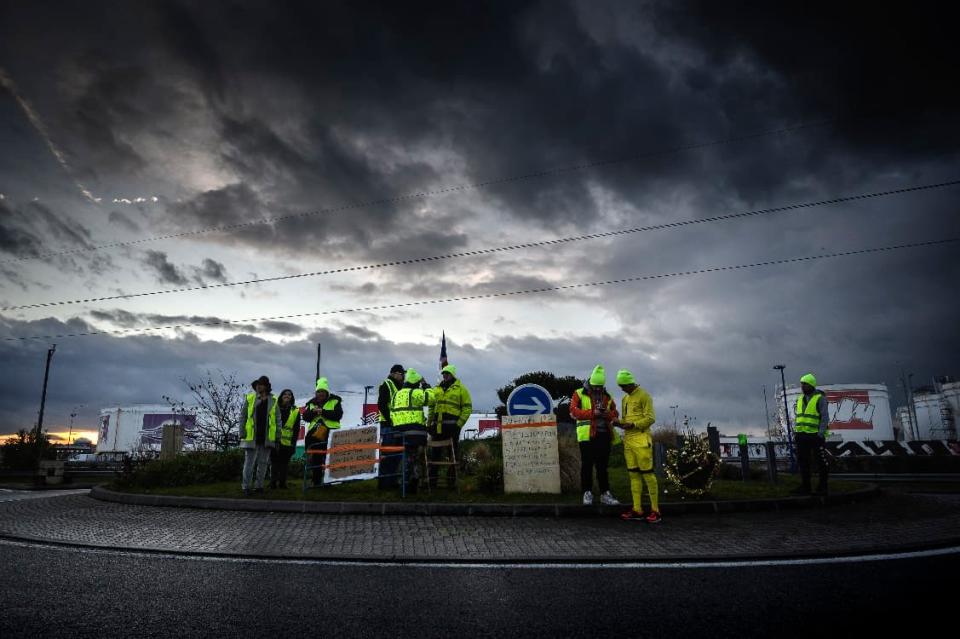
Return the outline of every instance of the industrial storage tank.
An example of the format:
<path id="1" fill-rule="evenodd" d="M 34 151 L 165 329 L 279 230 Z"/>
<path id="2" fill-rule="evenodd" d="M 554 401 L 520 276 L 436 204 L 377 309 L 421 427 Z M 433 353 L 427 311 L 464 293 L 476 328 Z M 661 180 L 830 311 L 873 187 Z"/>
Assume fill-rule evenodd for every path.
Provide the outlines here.
<path id="1" fill-rule="evenodd" d="M 100 411 L 100 417 L 96 453 L 132 453 L 143 450 L 159 451 L 162 440 L 163 426 L 171 424 L 182 424 L 185 430 L 184 443 L 191 446 L 193 439 L 191 433 L 195 426 L 195 416 L 191 414 L 180 414 L 173 412 L 169 405 L 134 405 L 130 406 L 105 408 Z"/>
<path id="2" fill-rule="evenodd" d="M 899 426 L 901 439 L 905 441 L 911 441 L 916 439 L 915 432 L 912 422 L 912 415 L 908 406 L 901 406 L 896 409 L 896 421 Z"/>
<path id="3" fill-rule="evenodd" d="M 894 440 L 895 436 L 887 386 L 883 384 L 832 384 L 817 387 L 827 398 L 830 421 L 829 428 L 831 435 L 838 436 L 845 441 L 859 441 L 870 440 L 875 441 Z M 791 427 L 795 426 L 796 422 L 795 412 L 797 399 L 801 392 L 799 386 L 788 386 L 786 392 L 787 402 L 789 407 Z M 778 395 L 778 401 L 782 401 L 782 395 Z M 782 422 L 782 406 L 779 411 Z"/>
<path id="4" fill-rule="evenodd" d="M 940 385 L 943 404 L 942 409 L 949 411 L 949 417 L 952 424 L 953 435 L 949 438 L 960 438 L 960 382 L 949 382 Z"/>
<path id="5" fill-rule="evenodd" d="M 956 439 L 957 435 L 954 423 L 954 413 L 948 399 L 940 393 L 929 391 L 914 391 L 914 410 L 916 417 L 918 436 L 919 440 L 933 440 Z"/>

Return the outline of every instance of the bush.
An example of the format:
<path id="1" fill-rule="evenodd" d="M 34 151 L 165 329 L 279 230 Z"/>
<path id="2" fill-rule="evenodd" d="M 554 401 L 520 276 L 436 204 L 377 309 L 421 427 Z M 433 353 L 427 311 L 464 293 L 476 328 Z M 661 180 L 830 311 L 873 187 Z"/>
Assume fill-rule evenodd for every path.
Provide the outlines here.
<path id="1" fill-rule="evenodd" d="M 468 475 L 474 475 L 478 473 L 481 466 L 495 458 L 490 446 L 481 441 L 479 442 L 471 442 L 470 446 L 461 446 L 460 462 L 462 471 Z"/>
<path id="2" fill-rule="evenodd" d="M 226 451 L 200 451 L 185 453 L 171 459 L 150 461 L 132 468 L 116 482 L 120 488 L 153 488 L 213 483 L 239 479 L 243 469 L 244 453 L 240 448 Z"/>
<path id="3" fill-rule="evenodd" d="M 665 470 L 666 476 L 682 496 L 687 495 L 701 496 L 709 492 L 714 478 L 723 471 L 723 465 L 721 459 L 709 449 L 709 445 L 705 434 L 698 434 L 690 431 L 685 435 L 683 448 L 668 450 Z"/>
<path id="4" fill-rule="evenodd" d="M 502 460 L 498 458 L 494 458 L 482 463 L 478 466 L 476 475 L 477 479 L 477 486 L 480 491 L 490 494 L 498 494 L 503 492 L 503 465 Z"/>

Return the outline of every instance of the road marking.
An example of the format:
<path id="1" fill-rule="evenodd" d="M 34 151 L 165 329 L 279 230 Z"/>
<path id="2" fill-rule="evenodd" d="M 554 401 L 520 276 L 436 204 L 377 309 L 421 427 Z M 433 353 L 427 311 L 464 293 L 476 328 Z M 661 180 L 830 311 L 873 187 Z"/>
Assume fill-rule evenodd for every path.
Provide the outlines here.
<path id="1" fill-rule="evenodd" d="M 0 503 L 30 499 L 47 498 L 68 495 L 75 495 L 90 493 L 89 489 L 48 490 L 36 490 L 32 491 L 5 489 L 0 489 Z"/>
<path id="2" fill-rule="evenodd" d="M 258 564 L 345 567 L 354 567 L 495 570 L 501 569 L 570 570 L 672 570 L 809 566 L 894 561 L 960 555 L 960 546 L 920 551 L 799 559 L 737 560 L 719 561 L 629 562 L 563 563 L 559 562 L 513 563 L 421 562 L 370 560 L 341 560 L 234 557 L 205 554 L 190 555 L 159 551 L 118 550 L 85 546 L 71 546 L 0 538 L 0 546 L 8 546 L 45 549 L 79 553 L 143 558 L 148 557 L 193 561 Z"/>

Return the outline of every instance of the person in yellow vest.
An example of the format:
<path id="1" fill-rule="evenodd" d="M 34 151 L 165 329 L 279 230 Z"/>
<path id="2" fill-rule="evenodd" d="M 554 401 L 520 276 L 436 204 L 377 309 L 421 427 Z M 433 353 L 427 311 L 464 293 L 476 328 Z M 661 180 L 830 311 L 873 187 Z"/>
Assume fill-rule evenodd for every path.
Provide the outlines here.
<path id="1" fill-rule="evenodd" d="M 399 439 L 394 435 L 390 412 L 393 400 L 400 387 L 404 385 L 405 368 L 400 364 L 395 364 L 391 368 L 387 377 L 381 384 L 378 390 L 378 401 L 380 440 L 382 445 L 399 445 Z M 389 454 L 380 460 L 379 467 L 378 488 L 382 490 L 396 488 L 399 483 L 398 477 L 399 461 L 398 457 Z"/>
<path id="2" fill-rule="evenodd" d="M 827 496 L 828 468 L 825 458 L 824 446 L 829 423 L 827 396 L 816 388 L 817 380 L 813 373 L 807 373 L 800 378 L 802 394 L 798 397 L 795 409 L 795 439 L 797 447 L 798 462 L 801 474 L 801 486 L 793 493 L 800 495 L 811 495 L 811 457 L 817 465 L 819 477 L 815 495 Z"/>
<path id="3" fill-rule="evenodd" d="M 402 435 L 403 444 L 405 448 L 405 462 L 406 492 L 416 494 L 419 482 L 418 452 L 427 442 L 427 422 L 425 412 L 432 405 L 434 389 L 421 389 L 423 378 L 418 372 L 411 368 L 406 370 L 404 386 L 395 395 L 391 408 L 391 418 L 395 432 Z"/>
<path id="4" fill-rule="evenodd" d="M 242 491 L 245 496 L 249 496 L 256 469 L 254 488 L 257 493 L 263 493 L 263 484 L 270 458 L 269 451 L 275 447 L 277 434 L 277 398 L 270 391 L 272 390 L 269 378 L 265 375 L 250 383 L 255 391 L 246 395 L 239 422 L 240 426 L 240 445 L 246 454 L 242 474 Z"/>
<path id="5" fill-rule="evenodd" d="M 653 443 L 651 428 L 656 419 L 653 403 L 649 393 L 637 385 L 634 375 L 628 369 L 622 369 L 617 372 L 616 383 L 625 394 L 622 400 L 620 418 L 614 420 L 613 424 L 624 429 L 624 454 L 630 481 L 633 503 L 632 508 L 621 515 L 623 521 L 645 521 L 649 523 L 659 523 L 662 519 L 659 510 L 659 490 L 657 478 L 654 472 Z M 650 515 L 644 516 L 642 504 L 643 484 L 646 484 L 651 506 Z"/>
<path id="6" fill-rule="evenodd" d="M 453 441 L 455 458 L 461 430 L 472 411 L 472 400 L 468 390 L 457 377 L 457 368 L 448 364 L 441 369 L 441 382 L 434 390 L 434 404 L 428 420 L 431 439 L 438 441 L 449 439 Z M 456 474 L 453 467 L 448 467 L 447 485 L 454 488 Z M 434 448 L 430 450 L 431 461 L 438 461 L 444 453 L 441 448 Z M 431 466 L 429 480 L 432 488 L 437 484 L 437 466 Z"/>
<path id="7" fill-rule="evenodd" d="M 315 395 L 305 406 L 302 415 L 303 419 L 307 424 L 305 438 L 305 451 L 316 449 L 324 450 L 327 446 L 329 430 L 338 429 L 343 416 L 342 401 L 340 396 L 330 393 L 329 384 L 327 377 L 322 377 L 317 380 L 315 388 Z M 312 467 L 312 478 L 314 486 L 322 485 L 323 478 L 323 466 L 327 455 L 321 454 L 305 455 L 305 463 Z"/>
<path id="8" fill-rule="evenodd" d="M 292 389 L 285 389 L 279 394 L 278 405 L 278 433 L 276 445 L 271 452 L 271 489 L 276 488 L 287 489 L 287 482 L 289 462 L 295 450 L 300 426 L 300 412 L 296 405 Z"/>
<path id="9" fill-rule="evenodd" d="M 583 491 L 583 505 L 591 505 L 595 501 L 592 490 L 593 482 L 593 470 L 595 466 L 599 486 L 601 503 L 605 505 L 618 505 L 619 501 L 613 496 L 609 489 L 608 465 L 611 446 L 621 443 L 620 437 L 613 425 L 618 416 L 615 403 L 605 388 L 605 373 L 603 365 L 597 365 L 582 388 L 575 391 L 570 401 L 570 414 L 576 420 L 576 431 L 581 457 L 581 487 Z"/>

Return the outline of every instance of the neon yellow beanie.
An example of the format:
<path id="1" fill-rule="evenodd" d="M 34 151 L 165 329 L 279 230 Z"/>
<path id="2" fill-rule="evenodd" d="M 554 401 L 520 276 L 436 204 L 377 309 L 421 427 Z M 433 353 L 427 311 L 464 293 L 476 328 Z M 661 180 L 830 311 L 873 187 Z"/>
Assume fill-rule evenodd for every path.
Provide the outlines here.
<path id="1" fill-rule="evenodd" d="M 324 390 L 329 392 L 329 385 L 327 377 L 321 377 L 317 380 L 315 390 L 319 391 L 320 390 Z"/>
<path id="2" fill-rule="evenodd" d="M 405 382 L 413 384 L 419 383 L 423 378 L 415 369 L 409 368 L 405 374 Z"/>
<path id="3" fill-rule="evenodd" d="M 621 369 L 617 372 L 616 381 L 618 385 L 628 385 L 637 384 L 634 376 L 629 370 L 625 369 Z"/>
<path id="4" fill-rule="evenodd" d="M 816 387 L 817 383 L 816 377 L 811 373 L 807 373 L 800 378 L 800 382 L 808 384 L 811 386 Z"/>
<path id="5" fill-rule="evenodd" d="M 605 371 L 603 366 L 598 364 L 593 370 L 590 376 L 589 382 L 591 386 L 603 386 L 605 383 Z"/>

